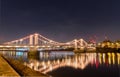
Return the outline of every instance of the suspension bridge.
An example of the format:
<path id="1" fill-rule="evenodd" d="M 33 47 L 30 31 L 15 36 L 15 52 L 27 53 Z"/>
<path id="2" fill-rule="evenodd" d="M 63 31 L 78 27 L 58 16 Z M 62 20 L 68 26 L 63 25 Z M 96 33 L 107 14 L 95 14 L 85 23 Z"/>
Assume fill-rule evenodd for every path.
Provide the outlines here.
<path id="1" fill-rule="evenodd" d="M 0 50 L 29 50 L 27 51 L 32 50 L 58 50 L 62 49 L 73 48 L 77 50 L 78 49 L 92 48 L 93 49 L 95 48 L 95 44 L 89 44 L 85 41 L 82 39 L 75 39 L 71 41 L 63 43 L 52 40 L 45 37 L 37 33 L 33 33 L 35 34 L 32 34 L 22 38 L 8 42 L 6 42 L 1 45 L 0 46 Z"/>

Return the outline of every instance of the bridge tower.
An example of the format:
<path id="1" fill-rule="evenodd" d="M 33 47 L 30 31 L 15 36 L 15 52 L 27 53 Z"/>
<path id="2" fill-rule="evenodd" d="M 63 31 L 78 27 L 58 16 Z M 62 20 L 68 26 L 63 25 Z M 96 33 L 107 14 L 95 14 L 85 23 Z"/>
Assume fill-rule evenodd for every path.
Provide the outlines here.
<path id="1" fill-rule="evenodd" d="M 35 33 L 34 35 L 30 35 L 29 38 L 29 45 L 38 45 L 38 38 L 39 34 Z"/>
<path id="2" fill-rule="evenodd" d="M 77 41 L 77 39 L 74 40 L 75 50 L 79 49 L 78 48 Z"/>
<path id="3" fill-rule="evenodd" d="M 38 45 L 38 38 L 39 34 L 35 33 L 34 38 L 34 45 Z"/>
<path id="4" fill-rule="evenodd" d="M 36 51 L 37 49 L 38 42 L 39 36 L 40 35 L 36 33 L 34 34 L 29 36 L 29 45 L 31 45 L 35 47 L 30 47 L 31 52 L 32 51 Z"/>
<path id="5" fill-rule="evenodd" d="M 80 39 L 80 47 L 82 47 L 84 42 L 83 43 L 83 39 Z"/>
<path id="6" fill-rule="evenodd" d="M 29 45 L 33 45 L 33 35 L 30 35 L 29 41 Z"/>

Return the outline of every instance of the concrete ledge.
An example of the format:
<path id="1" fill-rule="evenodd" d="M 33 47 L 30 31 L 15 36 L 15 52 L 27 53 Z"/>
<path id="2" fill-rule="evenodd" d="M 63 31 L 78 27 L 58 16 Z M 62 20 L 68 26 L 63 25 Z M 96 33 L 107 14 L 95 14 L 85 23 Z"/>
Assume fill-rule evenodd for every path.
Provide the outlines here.
<path id="1" fill-rule="evenodd" d="M 24 65 L 18 61 L 11 58 L 6 58 L 5 56 L 5 58 L 12 67 L 22 76 L 31 76 L 35 77 L 33 76 L 37 77 L 35 76 L 44 77 L 48 77 L 48 76 L 37 71 L 35 71 L 32 69 L 31 69 L 28 67 Z"/>
<path id="2" fill-rule="evenodd" d="M 8 63 L 0 54 L 0 76 L 15 76 L 20 77 L 20 76 Z"/>

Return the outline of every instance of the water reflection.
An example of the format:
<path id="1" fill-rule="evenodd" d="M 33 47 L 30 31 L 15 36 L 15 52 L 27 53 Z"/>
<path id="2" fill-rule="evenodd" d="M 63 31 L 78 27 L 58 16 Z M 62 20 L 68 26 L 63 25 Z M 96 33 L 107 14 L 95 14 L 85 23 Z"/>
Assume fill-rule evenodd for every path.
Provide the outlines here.
<path id="1" fill-rule="evenodd" d="M 55 51 L 53 52 L 40 52 L 39 55 L 39 60 L 41 61 L 50 60 L 61 59 L 66 57 L 67 56 L 73 56 L 74 54 L 74 52 L 69 52 L 65 51 L 59 52 Z"/>
<path id="2" fill-rule="evenodd" d="M 119 72 L 120 62 L 120 53 L 83 53 L 75 54 L 72 52 L 57 52 L 59 51 L 55 52 L 39 52 L 39 56 L 38 59 L 33 59 L 28 57 L 28 52 L 14 51 L 0 51 L 3 55 L 7 56 L 20 60 L 22 63 L 24 60 L 24 65 L 25 65 L 35 70 L 46 74 L 46 73 L 49 74 L 53 76 L 55 75 L 52 75 L 52 72 L 54 72 L 53 74 L 55 74 L 55 72 L 54 71 L 59 69 L 63 67 L 65 67 L 66 70 L 67 67 L 71 67 L 75 69 L 74 70 L 71 75 L 75 72 L 79 70 L 79 72 L 75 73 L 78 75 L 79 73 L 80 75 L 78 76 L 77 77 L 82 76 L 81 75 L 84 72 L 84 75 L 82 75 L 84 77 L 86 77 L 85 75 L 90 73 L 86 72 L 86 70 L 92 73 L 90 74 L 93 74 L 89 76 L 94 77 L 94 71 L 95 72 L 98 71 L 97 75 L 107 74 L 105 75 L 109 76 L 109 74 L 114 75 L 110 77 L 118 77 L 118 70 Z M 60 77 L 70 77 L 70 76 L 66 76 L 62 75 L 63 76 L 59 76 Z M 68 71 L 67 69 L 67 75 L 70 70 L 71 72 L 71 69 Z M 56 77 L 58 77 L 58 76 L 59 73 L 58 72 Z M 93 69 L 97 69 L 98 70 L 93 70 Z M 58 71 L 61 72 L 63 71 Z M 117 75 L 117 76 L 113 76 L 116 75 Z M 72 77 L 73 77 L 75 76 L 71 76 Z M 106 72 L 107 71 L 109 72 Z M 105 72 L 107 73 L 104 73 Z"/>
<path id="3" fill-rule="evenodd" d="M 28 60 L 28 56 L 27 52 L 19 51 L 0 51 L 0 54 L 3 54 L 5 56 L 16 59 L 20 59 L 24 61 L 27 61 Z"/>
<path id="4" fill-rule="evenodd" d="M 60 58 L 55 59 L 55 55 L 54 54 L 54 59 L 52 58 L 51 60 L 51 57 L 53 57 L 53 55 L 51 56 L 52 55 L 47 55 L 46 59 L 47 58 L 46 60 L 45 57 L 46 56 L 39 58 L 41 59 L 39 60 L 29 60 L 28 64 L 26 61 L 24 64 L 29 67 L 35 70 L 43 73 L 47 73 L 59 68 L 68 66 L 71 67 L 76 68 L 74 69 L 79 69 L 83 70 L 90 64 L 91 66 L 95 65 L 96 67 L 97 68 L 102 65 L 108 66 L 111 65 L 119 65 L 120 63 L 120 53 L 83 53 L 79 54 L 76 54 L 72 56 L 67 56 L 67 55 L 61 58 L 58 56 Z M 43 60 L 40 60 L 42 59 L 43 57 Z"/>

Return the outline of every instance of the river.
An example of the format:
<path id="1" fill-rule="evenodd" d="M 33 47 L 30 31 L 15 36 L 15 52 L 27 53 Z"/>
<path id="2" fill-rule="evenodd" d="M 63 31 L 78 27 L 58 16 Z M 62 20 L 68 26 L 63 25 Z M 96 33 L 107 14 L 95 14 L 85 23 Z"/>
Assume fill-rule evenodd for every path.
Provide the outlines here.
<path id="1" fill-rule="evenodd" d="M 57 51 L 43 52 L 39 52 L 38 56 L 37 58 L 33 58 L 28 56 L 28 52 L 18 51 L 0 51 L 0 53 L 1 53 L 6 56 L 11 57 L 20 61 L 25 65 L 35 70 L 43 73 L 46 74 L 50 75 L 52 77 L 120 77 L 120 53 L 78 53 L 76 54 L 72 51 Z"/>

